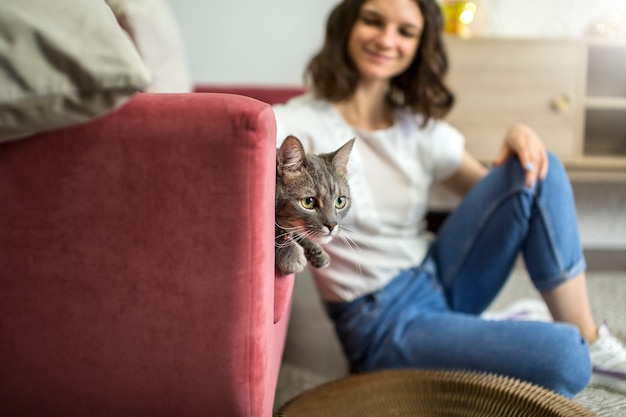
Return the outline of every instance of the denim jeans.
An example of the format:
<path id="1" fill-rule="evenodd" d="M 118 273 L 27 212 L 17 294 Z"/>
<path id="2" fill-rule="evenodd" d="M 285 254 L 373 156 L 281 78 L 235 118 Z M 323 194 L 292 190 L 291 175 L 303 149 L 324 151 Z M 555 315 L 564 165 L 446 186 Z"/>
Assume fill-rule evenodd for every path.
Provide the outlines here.
<path id="1" fill-rule="evenodd" d="M 327 310 L 334 324 L 345 353 L 355 371 L 393 368 L 449 369 L 483 371 L 522 379 L 571 397 L 586 386 L 592 374 L 587 345 L 576 327 L 570 324 L 523 321 L 498 321 L 481 319 L 480 315 L 490 304 L 506 282 L 521 251 L 533 284 L 539 291 L 549 291 L 584 271 L 586 266 L 582 252 L 572 191 L 566 172 L 558 159 L 550 154 L 548 176 L 529 189 L 524 183 L 525 172 L 516 158 L 511 158 L 503 165 L 494 169 L 472 189 L 446 221 L 422 264 L 401 273 L 382 289 L 347 303 L 326 303 Z"/>

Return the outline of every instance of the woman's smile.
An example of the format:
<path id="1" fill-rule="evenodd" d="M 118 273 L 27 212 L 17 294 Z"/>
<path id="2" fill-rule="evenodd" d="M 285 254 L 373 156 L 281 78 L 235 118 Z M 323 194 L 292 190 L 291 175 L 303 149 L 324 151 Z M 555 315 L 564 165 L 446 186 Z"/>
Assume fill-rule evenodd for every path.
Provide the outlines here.
<path id="1" fill-rule="evenodd" d="M 348 48 L 352 60 L 364 79 L 375 79 L 388 80 L 406 70 L 411 63 L 415 55 L 423 25 L 423 17 L 419 8 L 413 0 L 369 0 L 363 5 L 357 20 L 350 35 Z"/>
<path id="2" fill-rule="evenodd" d="M 379 63 L 383 64 L 388 63 L 394 59 L 394 57 L 365 49 L 366 54 L 368 55 L 370 60 Z"/>

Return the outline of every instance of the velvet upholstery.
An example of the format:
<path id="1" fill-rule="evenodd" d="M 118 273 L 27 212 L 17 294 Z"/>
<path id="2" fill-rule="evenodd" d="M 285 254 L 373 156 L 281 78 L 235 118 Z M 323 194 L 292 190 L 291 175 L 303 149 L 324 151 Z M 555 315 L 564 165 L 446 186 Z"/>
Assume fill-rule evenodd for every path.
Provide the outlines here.
<path id="1" fill-rule="evenodd" d="M 0 145 L 0 289 L 0 416 L 126 417 L 161 416 L 270 417 L 289 317 L 293 276 L 275 277 L 273 237 L 275 171 L 275 122 L 270 106 L 258 100 L 231 94 L 143 94 L 136 95 L 129 103 L 112 114 L 86 124 L 40 134 L 24 140 Z"/>

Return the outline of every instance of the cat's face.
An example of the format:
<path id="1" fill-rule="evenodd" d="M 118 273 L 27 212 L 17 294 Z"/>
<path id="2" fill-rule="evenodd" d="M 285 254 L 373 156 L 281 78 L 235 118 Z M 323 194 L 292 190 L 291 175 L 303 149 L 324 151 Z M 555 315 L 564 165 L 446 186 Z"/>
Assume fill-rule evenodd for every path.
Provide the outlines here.
<path id="1" fill-rule="evenodd" d="M 297 236 L 303 236 L 322 244 L 327 243 L 340 232 L 342 220 L 350 208 L 350 193 L 346 165 L 355 139 L 349 141 L 336 151 L 328 154 L 312 155 L 306 154 L 298 138 L 289 136 L 277 151 L 276 215 L 276 223 L 280 228 Z"/>

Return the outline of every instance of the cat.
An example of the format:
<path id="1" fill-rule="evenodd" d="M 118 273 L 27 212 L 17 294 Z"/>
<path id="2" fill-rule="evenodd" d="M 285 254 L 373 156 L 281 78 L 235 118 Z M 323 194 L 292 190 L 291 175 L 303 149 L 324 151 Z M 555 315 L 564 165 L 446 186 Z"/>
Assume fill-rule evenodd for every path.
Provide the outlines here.
<path id="1" fill-rule="evenodd" d="M 288 136 L 277 150 L 276 159 L 275 242 L 275 260 L 278 271 L 284 275 L 302 271 L 309 262 L 315 268 L 325 268 L 330 262 L 330 258 L 320 245 L 328 243 L 339 234 L 342 228 L 342 220 L 350 208 L 350 192 L 348 181 L 347 164 L 355 139 L 351 139 L 334 152 L 315 155 L 306 153 L 300 140 L 294 136 Z"/>

